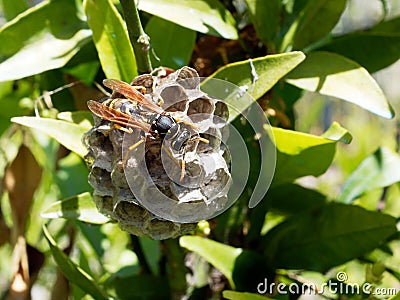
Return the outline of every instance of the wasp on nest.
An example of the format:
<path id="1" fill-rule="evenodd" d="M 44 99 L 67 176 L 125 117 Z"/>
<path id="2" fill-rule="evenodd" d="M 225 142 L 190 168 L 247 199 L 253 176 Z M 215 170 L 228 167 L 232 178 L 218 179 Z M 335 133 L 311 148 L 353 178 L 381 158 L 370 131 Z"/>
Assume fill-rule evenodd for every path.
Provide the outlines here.
<path id="1" fill-rule="evenodd" d="M 155 73 L 140 75 L 130 84 L 114 79 L 106 79 L 103 84 L 114 91 L 111 97 L 102 102 L 90 100 L 87 105 L 94 115 L 95 125 L 85 136 L 85 143 L 89 150 L 87 157 L 90 169 L 89 182 L 94 189 L 93 196 L 100 211 L 119 223 L 122 228 L 132 234 L 148 236 L 155 239 L 172 238 L 192 231 L 198 221 L 212 217 L 226 202 L 231 180 L 228 165 L 223 157 L 225 151 L 223 143 L 224 130 L 221 124 L 227 120 L 228 110 L 225 104 L 219 100 L 210 97 L 200 90 L 200 79 L 196 71 L 188 67 L 184 67 L 176 71 L 166 74 Z"/>

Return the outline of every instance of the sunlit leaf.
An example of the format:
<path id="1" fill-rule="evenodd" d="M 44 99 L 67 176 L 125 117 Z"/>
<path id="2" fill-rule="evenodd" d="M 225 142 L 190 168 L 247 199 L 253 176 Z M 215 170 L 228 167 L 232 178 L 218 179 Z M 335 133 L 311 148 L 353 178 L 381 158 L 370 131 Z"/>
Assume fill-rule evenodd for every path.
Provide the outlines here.
<path id="1" fill-rule="evenodd" d="M 78 52 L 81 47 L 90 41 L 91 31 L 86 28 L 86 24 L 81 18 L 79 14 L 79 8 L 76 7 L 78 1 L 63 0 L 57 1 L 45 1 L 32 8 L 25 11 L 3 26 L 0 30 L 0 81 L 5 81 L 17 79 L 40 73 L 63 66 Z"/>
<path id="2" fill-rule="evenodd" d="M 51 219 L 57 218 L 76 219 L 85 222 L 95 224 L 103 224 L 109 221 L 107 217 L 100 213 L 99 213 L 93 200 L 90 194 L 86 192 L 54 203 L 47 209 L 41 214 L 41 217 Z"/>
<path id="3" fill-rule="evenodd" d="M 83 5 L 88 19 L 88 23 L 93 33 L 93 40 L 98 51 L 100 62 L 105 73 L 108 78 L 114 78 L 130 82 L 138 74 L 137 69 L 136 62 L 127 31 L 125 27 L 121 16 L 113 4 L 111 0 L 101 0 L 97 1 L 91 0 L 85 0 Z"/>
<path id="4" fill-rule="evenodd" d="M 332 123 L 332 124 L 322 135 L 324 138 L 335 141 L 340 141 L 346 144 L 348 144 L 352 141 L 352 137 L 350 133 L 345 128 L 341 127 L 339 123 L 335 122 Z"/>
<path id="5" fill-rule="evenodd" d="M 277 33 L 278 28 L 279 24 L 281 5 L 281 0 L 271 0 L 267 1 L 263 0 L 245 0 L 249 12 L 250 18 L 256 30 L 259 37 L 265 42 L 270 42 L 274 38 Z"/>
<path id="6" fill-rule="evenodd" d="M 331 268 L 363 255 L 381 245 L 393 234 L 397 232 L 395 218 L 378 212 L 371 212 L 356 206 L 332 203 L 294 216 L 281 223 L 271 230 L 264 236 L 265 254 L 266 259 L 277 268 L 298 269 L 305 269 L 323 272 Z"/>
<path id="7" fill-rule="evenodd" d="M 313 52 L 308 55 L 306 60 L 288 75 L 286 80 L 291 84 L 303 89 L 342 99 L 357 105 L 373 113 L 385 118 L 392 118 L 394 114 L 383 92 L 371 75 L 362 67 L 356 63 L 338 54 L 326 52 Z"/>
<path id="8" fill-rule="evenodd" d="M 365 159 L 352 173 L 345 183 L 339 198 L 338 201 L 345 203 L 349 203 L 356 198 L 366 192 L 374 190 L 374 189 L 384 187 L 400 181 L 400 155 L 393 151 L 385 147 L 381 147 L 373 154 Z"/>
<path id="9" fill-rule="evenodd" d="M 335 1 L 325 0 L 309 0 L 298 16 L 292 24 L 284 38 L 281 48 L 282 51 L 286 50 L 291 45 L 293 49 L 300 50 L 321 39 L 327 35 L 334 27 L 338 21 L 346 5 L 346 0 L 339 0 Z"/>
<path id="10" fill-rule="evenodd" d="M 32 128 L 37 129 L 47 134 L 58 141 L 61 144 L 70 150 L 78 154 L 79 156 L 83 157 L 87 154 L 87 150 L 82 143 L 82 138 L 87 129 L 76 124 L 60 120 L 51 119 L 47 118 L 27 117 L 15 117 L 11 119 L 13 122 Z"/>
<path id="11" fill-rule="evenodd" d="M 208 261 L 210 263 L 220 270 L 229 281 L 232 287 L 234 286 L 233 279 L 233 273 L 236 260 L 243 251 L 242 249 L 233 247 L 228 245 L 225 245 L 215 241 L 199 237 L 191 236 L 184 236 L 179 239 L 180 245 L 185 248 L 198 254 Z"/>
<path id="12" fill-rule="evenodd" d="M 70 260 L 68 256 L 64 252 L 60 250 L 57 244 L 48 231 L 47 227 L 43 225 L 43 231 L 46 238 L 50 247 L 52 255 L 58 266 L 61 271 L 70 282 L 78 286 L 84 291 L 89 294 L 95 299 L 110 299 L 103 290 L 101 290 L 92 277 Z"/>
<path id="13" fill-rule="evenodd" d="M 92 127 L 93 127 L 93 120 L 92 115 L 90 111 L 75 111 L 71 112 L 65 111 L 67 112 L 60 112 L 57 116 L 58 119 L 66 121 L 73 123 L 78 124 L 80 127 L 85 128 L 88 130 Z"/>
<path id="14" fill-rule="evenodd" d="M 138 5 L 139 9 L 175 23 L 184 27 L 207 34 L 219 36 L 229 39 L 237 39 L 238 37 L 235 21 L 229 11 L 217 0 L 193 0 L 189 1 L 183 0 L 173 0 L 169 1 L 159 0 L 148 0 L 144 1 L 139 1 Z"/>
<path id="15" fill-rule="evenodd" d="M 256 100 L 266 93 L 280 79 L 292 70 L 304 60 L 305 56 L 302 52 L 291 52 L 288 53 L 273 55 L 232 63 L 225 66 L 218 70 L 202 83 L 202 90 L 219 99 L 223 99 L 228 105 L 230 115 L 229 118 L 231 120 L 235 119 L 240 113 L 248 107 Z M 210 80 L 210 78 L 223 80 L 234 84 L 235 90 L 231 91 L 223 88 L 216 80 Z M 241 95 L 245 91 L 252 97 L 241 97 Z"/>
<path id="16" fill-rule="evenodd" d="M 173 69 L 177 69 L 186 65 L 188 65 L 192 54 L 195 43 L 196 36 L 196 32 L 155 16 L 153 16 L 146 25 L 145 31 L 150 37 L 150 41 L 152 49 L 150 54 L 153 66 L 162 66 L 169 67 Z"/>
<path id="17" fill-rule="evenodd" d="M 333 126 L 327 131 L 330 138 L 322 137 L 295 131 L 275 127 L 267 128 L 273 134 L 277 151 L 277 165 L 275 174 L 273 184 L 280 184 L 286 182 L 290 182 L 297 178 L 309 175 L 318 176 L 324 173 L 330 165 L 334 157 L 337 141 L 348 142 L 352 139 L 349 132 L 337 124 L 333 124 Z"/>

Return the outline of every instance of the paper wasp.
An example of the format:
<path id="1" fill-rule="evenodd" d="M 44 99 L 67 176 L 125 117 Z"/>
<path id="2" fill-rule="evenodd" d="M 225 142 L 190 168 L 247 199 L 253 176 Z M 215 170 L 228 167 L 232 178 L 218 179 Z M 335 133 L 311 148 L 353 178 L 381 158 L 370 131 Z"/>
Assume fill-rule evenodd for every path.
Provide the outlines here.
<path id="1" fill-rule="evenodd" d="M 114 79 L 105 79 L 102 84 L 111 89 L 116 93 L 122 94 L 125 98 L 111 98 L 101 103 L 90 99 L 87 104 L 92 113 L 105 120 L 113 122 L 113 125 L 110 130 L 115 128 L 124 131 L 128 133 L 132 133 L 134 129 L 141 130 L 155 138 L 160 138 L 169 142 L 172 149 L 182 154 L 181 175 L 180 179 L 182 182 L 185 172 L 185 159 L 186 146 L 189 141 L 201 141 L 205 143 L 210 142 L 197 134 L 193 136 L 190 131 L 183 125 L 189 125 L 191 128 L 196 129 L 195 125 L 182 119 L 175 118 L 167 112 L 160 106 L 148 99 L 142 93 L 146 92 L 146 87 L 136 86 L 132 86 L 125 82 Z M 127 152 L 123 161 L 123 166 L 127 159 L 129 152 L 133 150 L 146 140 L 143 138 L 129 147 Z"/>

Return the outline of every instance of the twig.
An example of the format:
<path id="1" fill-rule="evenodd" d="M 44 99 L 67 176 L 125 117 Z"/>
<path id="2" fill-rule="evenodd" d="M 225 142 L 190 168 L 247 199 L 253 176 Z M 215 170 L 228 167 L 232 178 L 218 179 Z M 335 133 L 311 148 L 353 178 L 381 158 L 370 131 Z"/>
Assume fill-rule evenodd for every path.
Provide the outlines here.
<path id="1" fill-rule="evenodd" d="M 121 5 L 127 26 L 130 40 L 133 48 L 137 64 L 138 72 L 139 74 L 150 73 L 152 69 L 149 53 L 150 45 L 150 39 L 148 35 L 144 32 L 140 19 L 135 0 L 120 0 Z"/>

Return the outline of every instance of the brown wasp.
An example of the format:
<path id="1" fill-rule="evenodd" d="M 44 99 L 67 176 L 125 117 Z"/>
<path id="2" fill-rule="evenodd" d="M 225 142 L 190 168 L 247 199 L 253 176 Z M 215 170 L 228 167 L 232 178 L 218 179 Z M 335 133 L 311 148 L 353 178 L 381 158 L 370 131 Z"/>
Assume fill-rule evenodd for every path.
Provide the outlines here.
<path id="1" fill-rule="evenodd" d="M 185 172 L 185 162 L 184 158 L 186 149 L 187 142 L 196 140 L 208 143 L 207 139 L 201 138 L 198 134 L 192 137 L 191 133 L 184 125 L 188 125 L 195 129 L 195 125 L 186 121 L 175 118 L 165 111 L 158 105 L 145 97 L 142 93 L 145 93 L 146 88 L 139 86 L 133 86 L 125 82 L 115 79 L 104 79 L 103 84 L 117 93 L 122 94 L 126 98 L 121 98 L 109 99 L 101 103 L 90 99 L 87 104 L 89 109 L 96 115 L 103 119 L 113 122 L 113 125 L 110 130 L 115 128 L 132 134 L 133 130 L 141 130 L 155 138 L 160 138 L 169 141 L 173 150 L 182 153 L 181 175 L 180 179 L 182 182 Z M 146 140 L 144 138 L 130 146 L 123 161 L 123 166 L 127 159 L 128 153 L 133 150 Z"/>

